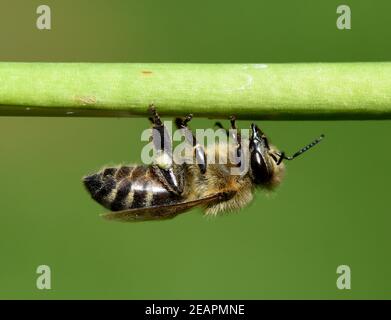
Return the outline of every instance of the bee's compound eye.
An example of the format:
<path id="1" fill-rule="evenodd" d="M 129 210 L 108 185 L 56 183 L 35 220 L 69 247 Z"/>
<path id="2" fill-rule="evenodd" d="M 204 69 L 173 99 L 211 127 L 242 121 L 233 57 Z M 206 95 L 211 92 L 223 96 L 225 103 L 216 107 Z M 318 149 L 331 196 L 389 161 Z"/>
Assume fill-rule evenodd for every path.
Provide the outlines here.
<path id="1" fill-rule="evenodd" d="M 271 174 L 270 172 L 268 163 L 264 158 L 259 152 L 254 152 L 251 156 L 251 167 L 254 178 L 255 183 L 258 184 L 262 184 L 268 182 L 270 178 Z"/>

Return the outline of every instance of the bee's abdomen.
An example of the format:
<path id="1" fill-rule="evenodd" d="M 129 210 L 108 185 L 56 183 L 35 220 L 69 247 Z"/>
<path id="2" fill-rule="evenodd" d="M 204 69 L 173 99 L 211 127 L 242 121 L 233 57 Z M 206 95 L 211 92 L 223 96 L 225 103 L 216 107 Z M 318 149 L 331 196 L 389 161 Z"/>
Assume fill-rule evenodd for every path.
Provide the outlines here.
<path id="1" fill-rule="evenodd" d="M 84 183 L 87 189 L 90 193 L 93 199 L 107 208 L 114 211 L 136 208 L 146 207 L 171 203 L 176 200 L 174 195 L 167 190 L 157 179 L 154 175 L 150 167 L 144 166 L 129 167 L 129 165 L 117 168 L 107 168 L 98 173 L 88 176 L 84 178 Z"/>

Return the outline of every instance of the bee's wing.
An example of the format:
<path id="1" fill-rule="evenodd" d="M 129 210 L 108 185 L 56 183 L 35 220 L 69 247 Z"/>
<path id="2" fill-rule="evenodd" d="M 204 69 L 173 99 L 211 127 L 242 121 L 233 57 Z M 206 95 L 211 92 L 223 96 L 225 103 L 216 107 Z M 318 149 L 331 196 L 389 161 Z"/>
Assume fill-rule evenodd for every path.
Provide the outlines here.
<path id="1" fill-rule="evenodd" d="M 102 215 L 105 218 L 109 220 L 114 220 L 126 222 L 133 222 L 153 220 L 162 220 L 174 218 L 176 216 L 181 213 L 183 213 L 197 206 L 206 206 L 212 203 L 221 201 L 225 201 L 231 198 L 235 194 L 231 192 L 221 192 L 207 197 L 191 201 L 175 203 L 173 204 L 156 206 L 139 208 L 123 210 L 121 211 L 109 212 Z"/>

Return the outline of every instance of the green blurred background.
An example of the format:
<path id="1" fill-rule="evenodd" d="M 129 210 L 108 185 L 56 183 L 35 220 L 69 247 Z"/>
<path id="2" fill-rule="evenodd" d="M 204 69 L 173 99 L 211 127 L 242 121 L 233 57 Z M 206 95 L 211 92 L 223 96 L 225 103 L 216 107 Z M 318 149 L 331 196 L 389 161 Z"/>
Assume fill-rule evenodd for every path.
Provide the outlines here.
<path id="1" fill-rule="evenodd" d="M 139 162 L 142 146 L 139 136 L 149 121 L 142 119 L 32 118 L 0 118 L 0 298 L 129 298 L 133 299 L 156 298 L 245 298 L 249 299 L 272 298 L 391 298 L 390 217 L 390 198 L 391 154 L 389 141 L 391 126 L 389 121 L 325 122 L 266 122 L 259 123 L 276 145 L 290 153 L 322 132 L 327 135 L 323 143 L 301 158 L 289 164 L 285 183 L 270 198 L 258 192 L 254 202 L 239 213 L 206 220 L 197 209 L 170 221 L 134 224 L 124 224 L 104 221 L 98 215 L 105 211 L 90 199 L 81 184 L 81 177 L 107 164 Z M 204 0 L 192 1 L 119 1 L 54 1 L 0 0 L 0 61 L 177 62 L 233 62 L 237 63 L 391 61 L 390 24 L 391 4 L 388 0 L 312 1 L 208 1 Z M 52 8 L 52 31 L 40 31 L 35 28 L 36 7 L 45 3 Z M 52 290 L 42 292 L 36 288 L 36 267 L 42 264 L 50 265 L 52 272 Z M 336 7 L 346 3 L 352 8 L 352 30 L 339 31 L 336 27 Z M 343 264 L 350 265 L 352 272 L 352 289 L 340 291 L 336 286 L 336 267 Z M 213 120 L 194 119 L 192 128 L 212 126 Z"/>

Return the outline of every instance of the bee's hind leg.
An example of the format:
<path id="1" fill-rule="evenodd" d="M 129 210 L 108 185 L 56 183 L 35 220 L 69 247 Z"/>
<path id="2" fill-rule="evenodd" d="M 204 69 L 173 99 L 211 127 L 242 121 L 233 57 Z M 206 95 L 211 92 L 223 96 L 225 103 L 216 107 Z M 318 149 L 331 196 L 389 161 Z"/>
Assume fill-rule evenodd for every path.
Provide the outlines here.
<path id="1" fill-rule="evenodd" d="M 234 141 L 235 144 L 236 142 L 236 155 L 238 159 L 238 163 L 236 164 L 239 168 L 241 166 L 241 162 L 240 162 L 242 150 L 241 141 L 241 137 L 236 126 L 236 118 L 233 114 L 231 117 L 230 115 L 231 130 L 228 131 L 228 134 L 232 134 L 231 135 Z"/>
<path id="2" fill-rule="evenodd" d="M 153 171 L 156 175 L 161 183 L 170 191 L 177 195 L 182 195 L 184 183 L 184 175 L 181 167 L 173 163 L 172 148 L 171 136 L 161 120 L 159 115 L 156 110 L 156 108 L 153 104 L 149 106 L 149 111 L 152 116 L 148 119 L 153 123 L 152 137 L 152 141 L 157 152 L 157 156 L 155 160 L 155 164 L 153 166 Z"/>
<path id="3" fill-rule="evenodd" d="M 152 115 L 149 118 L 153 125 L 152 140 L 154 144 L 155 149 L 160 153 L 164 153 L 172 159 L 172 147 L 171 138 L 167 130 L 161 120 L 159 115 L 156 110 L 155 106 L 153 104 L 149 106 L 149 111 Z"/>
<path id="4" fill-rule="evenodd" d="M 228 130 L 224 128 L 224 127 L 221 122 L 217 121 L 214 126 L 219 128 L 225 130 L 228 136 Z"/>
<path id="5" fill-rule="evenodd" d="M 177 128 L 185 131 L 185 136 L 188 142 L 193 145 L 195 159 L 201 173 L 205 175 L 207 165 L 205 151 L 203 147 L 197 142 L 196 138 L 190 129 L 187 125 L 188 123 L 192 118 L 192 114 L 189 114 L 183 118 L 176 118 L 175 121 Z"/>

